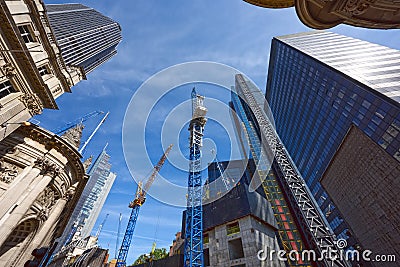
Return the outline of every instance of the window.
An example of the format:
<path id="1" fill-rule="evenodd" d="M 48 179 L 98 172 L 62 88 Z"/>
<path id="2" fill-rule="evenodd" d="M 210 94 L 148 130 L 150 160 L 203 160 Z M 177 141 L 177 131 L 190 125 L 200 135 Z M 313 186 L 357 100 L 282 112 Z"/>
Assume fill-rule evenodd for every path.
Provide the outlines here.
<path id="1" fill-rule="evenodd" d="M 2 98 L 6 96 L 11 93 L 16 92 L 16 91 L 13 87 L 10 81 L 7 81 L 0 83 L 0 98 Z"/>
<path id="2" fill-rule="evenodd" d="M 228 247 L 230 260 L 241 259 L 239 258 L 244 258 L 244 254 L 243 249 L 242 242 L 241 238 L 237 238 L 239 239 L 236 239 L 228 241 Z"/>
<path id="3" fill-rule="evenodd" d="M 50 74 L 50 72 L 47 66 L 42 66 L 38 68 L 39 74 L 42 76 L 49 74 Z"/>
<path id="4" fill-rule="evenodd" d="M 35 41 L 31 33 L 30 26 L 28 25 L 20 25 L 22 26 L 18 26 L 18 28 L 25 43 L 30 43 Z"/>
<path id="5" fill-rule="evenodd" d="M 400 161 L 400 148 L 394 155 L 395 158 L 399 161 Z"/>
<path id="6" fill-rule="evenodd" d="M 210 266 L 210 259 L 209 250 L 208 248 L 203 250 L 204 262 L 204 266 Z"/>
<path id="7" fill-rule="evenodd" d="M 386 133 L 382 136 L 383 140 L 384 140 L 390 144 L 393 140 L 393 137 L 390 135 Z"/>
<path id="8" fill-rule="evenodd" d="M 388 144 L 385 140 L 381 139 L 378 141 L 378 143 L 382 148 L 386 149 L 388 147 L 389 143 Z"/>
<path id="9" fill-rule="evenodd" d="M 238 233 L 240 232 L 239 223 L 237 222 L 230 224 L 227 225 L 227 234 L 228 236 L 233 234 Z"/>
<path id="10" fill-rule="evenodd" d="M 203 244 L 208 244 L 209 242 L 209 235 L 208 234 L 204 234 L 203 239 Z"/>
<path id="11" fill-rule="evenodd" d="M 395 119 L 391 125 L 392 126 L 398 130 L 400 131 L 400 121 L 396 119 Z"/>
<path id="12" fill-rule="evenodd" d="M 371 105 L 371 103 L 366 100 L 365 99 L 362 103 L 362 106 L 366 108 L 367 110 Z"/>

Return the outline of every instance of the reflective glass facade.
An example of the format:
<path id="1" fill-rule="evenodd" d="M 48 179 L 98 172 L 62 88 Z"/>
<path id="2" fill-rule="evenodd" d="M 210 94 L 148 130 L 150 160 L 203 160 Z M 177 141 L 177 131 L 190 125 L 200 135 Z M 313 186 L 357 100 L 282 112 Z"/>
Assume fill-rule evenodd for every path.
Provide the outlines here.
<path id="1" fill-rule="evenodd" d="M 111 166 L 109 162 L 110 157 L 104 149 L 89 172 L 89 180 L 82 195 L 86 198 L 83 204 L 81 211 L 81 220 L 84 221 L 84 225 L 82 229 L 82 236 L 89 236 L 99 215 L 102 208 L 116 177 L 115 173 L 110 172 Z"/>
<path id="2" fill-rule="evenodd" d="M 80 4 L 59 4 L 55 5 L 46 5 L 47 12 L 51 26 L 56 37 L 57 42 L 61 50 L 62 57 L 67 65 L 79 66 L 83 68 L 86 74 L 90 72 L 97 67 L 108 60 L 117 53 L 116 47 L 122 38 L 120 25 L 116 22 L 93 9 Z"/>
<path id="3" fill-rule="evenodd" d="M 276 129 L 297 167 L 303 176 L 324 213 L 330 215 L 326 218 L 338 236 L 346 239 L 346 224 L 335 209 L 327 194 L 320 185 L 319 180 L 352 124 L 359 128 L 390 155 L 400 162 L 400 51 L 333 33 L 317 31 L 274 38 L 272 42 L 266 96 L 275 119 Z"/>
<path id="4" fill-rule="evenodd" d="M 80 227 L 79 226 L 82 238 L 89 236 L 98 217 L 116 177 L 115 173 L 110 172 L 111 166 L 109 162 L 110 157 L 107 153 L 105 149 L 104 149 L 99 155 L 92 165 L 88 173 L 89 179 L 72 214 L 61 238 L 59 242 L 59 250 L 63 244 L 64 245 L 67 240 L 70 236 L 71 232 L 76 228 L 75 224 L 78 223 Z"/>

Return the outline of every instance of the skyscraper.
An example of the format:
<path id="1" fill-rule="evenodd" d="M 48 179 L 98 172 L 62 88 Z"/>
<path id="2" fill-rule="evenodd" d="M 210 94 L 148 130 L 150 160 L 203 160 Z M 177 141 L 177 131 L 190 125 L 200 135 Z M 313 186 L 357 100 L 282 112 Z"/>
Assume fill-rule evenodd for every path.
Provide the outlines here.
<path id="1" fill-rule="evenodd" d="M 105 148 L 96 160 L 93 166 L 90 170 L 88 174 L 90 178 L 89 179 L 87 186 L 82 194 L 82 197 L 87 197 L 83 205 L 82 210 L 81 216 L 84 221 L 84 225 L 81 231 L 81 235 L 84 237 L 90 235 L 96 221 L 107 197 L 116 178 L 116 174 L 111 172 L 110 173 L 111 165 L 109 162 L 110 156 L 107 154 Z"/>
<path id="2" fill-rule="evenodd" d="M 100 13 L 92 8 L 79 4 L 59 4 L 57 5 L 46 5 L 47 12 L 51 27 L 55 35 L 57 42 L 60 47 L 62 56 L 66 64 L 76 66 L 82 67 L 85 74 L 90 72 L 97 67 L 108 60 L 117 53 L 115 48 L 121 40 L 121 28 L 118 23 Z"/>
<path id="3" fill-rule="evenodd" d="M 88 173 L 89 179 L 85 187 L 70 219 L 61 239 L 59 241 L 59 250 L 71 237 L 71 233 L 74 234 L 75 229 L 79 227 L 80 236 L 83 238 L 90 234 L 97 219 L 103 205 L 113 184 L 116 177 L 115 173 L 110 172 L 111 166 L 109 162 L 110 157 L 107 153 L 105 147 L 93 164 Z"/>
<path id="4" fill-rule="evenodd" d="M 16 0 L 12 1 L 2 1 L 0 7 L 0 49 L 2 53 L 0 63 L 0 99 L 2 99 L 2 107 L 0 111 L 0 141 L 19 127 L 21 122 L 27 121 L 35 115 L 41 114 L 44 109 L 57 109 L 56 99 L 66 92 L 71 92 L 71 87 L 86 78 L 86 74 L 115 55 L 117 45 L 121 39 L 121 30 L 119 24 L 109 18 L 90 8 L 77 4 L 53 5 L 47 6 L 49 13 L 46 12 L 46 7 L 43 1 L 31 1 Z"/>
<path id="5" fill-rule="evenodd" d="M 2 1 L 0 7 L 0 49 L 2 53 L 0 63 L 0 98 L 2 102 L 0 113 L 0 141 L 18 128 L 20 122 L 28 120 L 35 115 L 39 114 L 45 109 L 57 109 L 56 99 L 65 92 L 71 92 L 71 87 L 83 79 L 82 70 L 78 67 L 65 65 L 51 29 L 44 7 L 43 1 L 27 1 L 17 0 L 15 1 Z"/>
<path id="6" fill-rule="evenodd" d="M 343 238 L 353 234 L 326 192 L 321 186 L 320 179 L 325 172 L 339 147 L 352 127 L 356 127 L 393 160 L 400 163 L 400 80 L 400 51 L 333 33 L 316 31 L 277 37 L 272 40 L 266 96 L 275 119 L 276 129 L 280 137 L 323 211 L 327 215 L 327 219 L 337 235 Z M 398 206 L 394 199 L 382 201 L 386 191 L 377 192 L 377 209 L 385 212 L 385 207 Z M 349 245 L 353 245 L 357 242 L 352 235 L 349 240 Z M 358 192 L 355 188 L 353 201 L 358 201 L 357 196 Z M 384 179 L 378 175 L 374 179 Z M 375 162 L 383 160 L 376 157 Z M 357 162 L 360 167 L 362 162 Z"/>

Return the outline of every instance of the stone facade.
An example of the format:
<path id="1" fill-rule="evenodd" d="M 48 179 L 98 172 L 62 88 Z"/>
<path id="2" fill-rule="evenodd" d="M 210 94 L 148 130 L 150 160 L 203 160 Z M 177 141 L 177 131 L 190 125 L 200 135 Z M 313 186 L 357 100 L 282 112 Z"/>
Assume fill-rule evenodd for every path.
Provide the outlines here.
<path id="1" fill-rule="evenodd" d="M 77 152 L 77 148 L 64 139 L 37 126 L 21 126 L 0 142 L 0 167 L 2 171 L 0 179 L 0 266 L 23 266 L 25 262 L 31 258 L 30 253 L 36 248 L 49 246 L 61 235 L 87 181 L 83 164 L 80 162 L 81 155 Z"/>
<path id="2" fill-rule="evenodd" d="M 369 28 L 384 29 L 400 28 L 400 2 L 395 0 L 341 0 L 337 1 L 321 0 L 293 0 L 289 1 L 265 0 L 243 0 L 258 6 L 269 8 L 283 8 L 295 5 L 298 16 L 303 23 L 309 27 L 317 29 L 329 29 L 342 23 L 354 26 Z"/>
<path id="3" fill-rule="evenodd" d="M 294 0 L 245 0 L 245 1 L 254 5 L 255 5 L 266 8 L 285 8 L 294 6 Z"/>
<path id="4" fill-rule="evenodd" d="M 354 125 L 350 130 L 321 179 L 321 183 L 338 209 L 350 226 L 350 234 L 354 235 L 359 242 L 358 247 L 371 250 L 373 254 L 390 255 L 396 255 L 396 259 L 400 259 L 400 194 L 400 163 L 391 156 Z M 385 262 L 385 266 L 399 266 L 394 263 Z"/>
<path id="5" fill-rule="evenodd" d="M 280 249 L 277 241 L 275 228 L 259 220 L 252 216 L 247 216 L 219 226 L 204 232 L 204 250 L 205 266 L 225 267 L 226 266 L 263 266 L 285 266 L 284 262 L 281 262 L 276 259 L 261 261 L 257 258 L 257 253 L 261 250 L 268 251 L 273 250 L 277 251 Z M 231 231 L 229 227 L 235 227 L 235 224 L 239 226 L 236 231 Z"/>
<path id="6" fill-rule="evenodd" d="M 0 126 L 0 141 L 16 129 L 22 121 L 26 121 L 36 114 L 40 114 L 44 108 L 57 109 L 55 99 L 65 92 L 71 92 L 70 88 L 81 80 L 86 78 L 81 68 L 65 65 L 48 20 L 43 2 L 39 0 L 18 0 L 8 1 L 0 0 Z"/>
<path id="7" fill-rule="evenodd" d="M 174 255 L 183 254 L 183 250 L 184 240 L 182 237 L 182 236 L 181 232 L 177 232 L 175 235 L 175 239 L 174 239 L 172 244 L 170 247 L 169 255 L 170 257 Z"/>

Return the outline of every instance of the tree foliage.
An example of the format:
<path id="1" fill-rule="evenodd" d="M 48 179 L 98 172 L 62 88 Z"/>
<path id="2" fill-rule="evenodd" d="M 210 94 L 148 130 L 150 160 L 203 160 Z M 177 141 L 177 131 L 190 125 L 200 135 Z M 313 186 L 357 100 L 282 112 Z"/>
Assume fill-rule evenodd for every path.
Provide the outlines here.
<path id="1" fill-rule="evenodd" d="M 143 254 L 138 257 L 138 259 L 136 259 L 133 265 L 130 266 L 133 266 L 141 264 L 148 262 L 165 258 L 169 255 L 168 254 L 166 248 L 156 248 L 153 254 Z"/>

